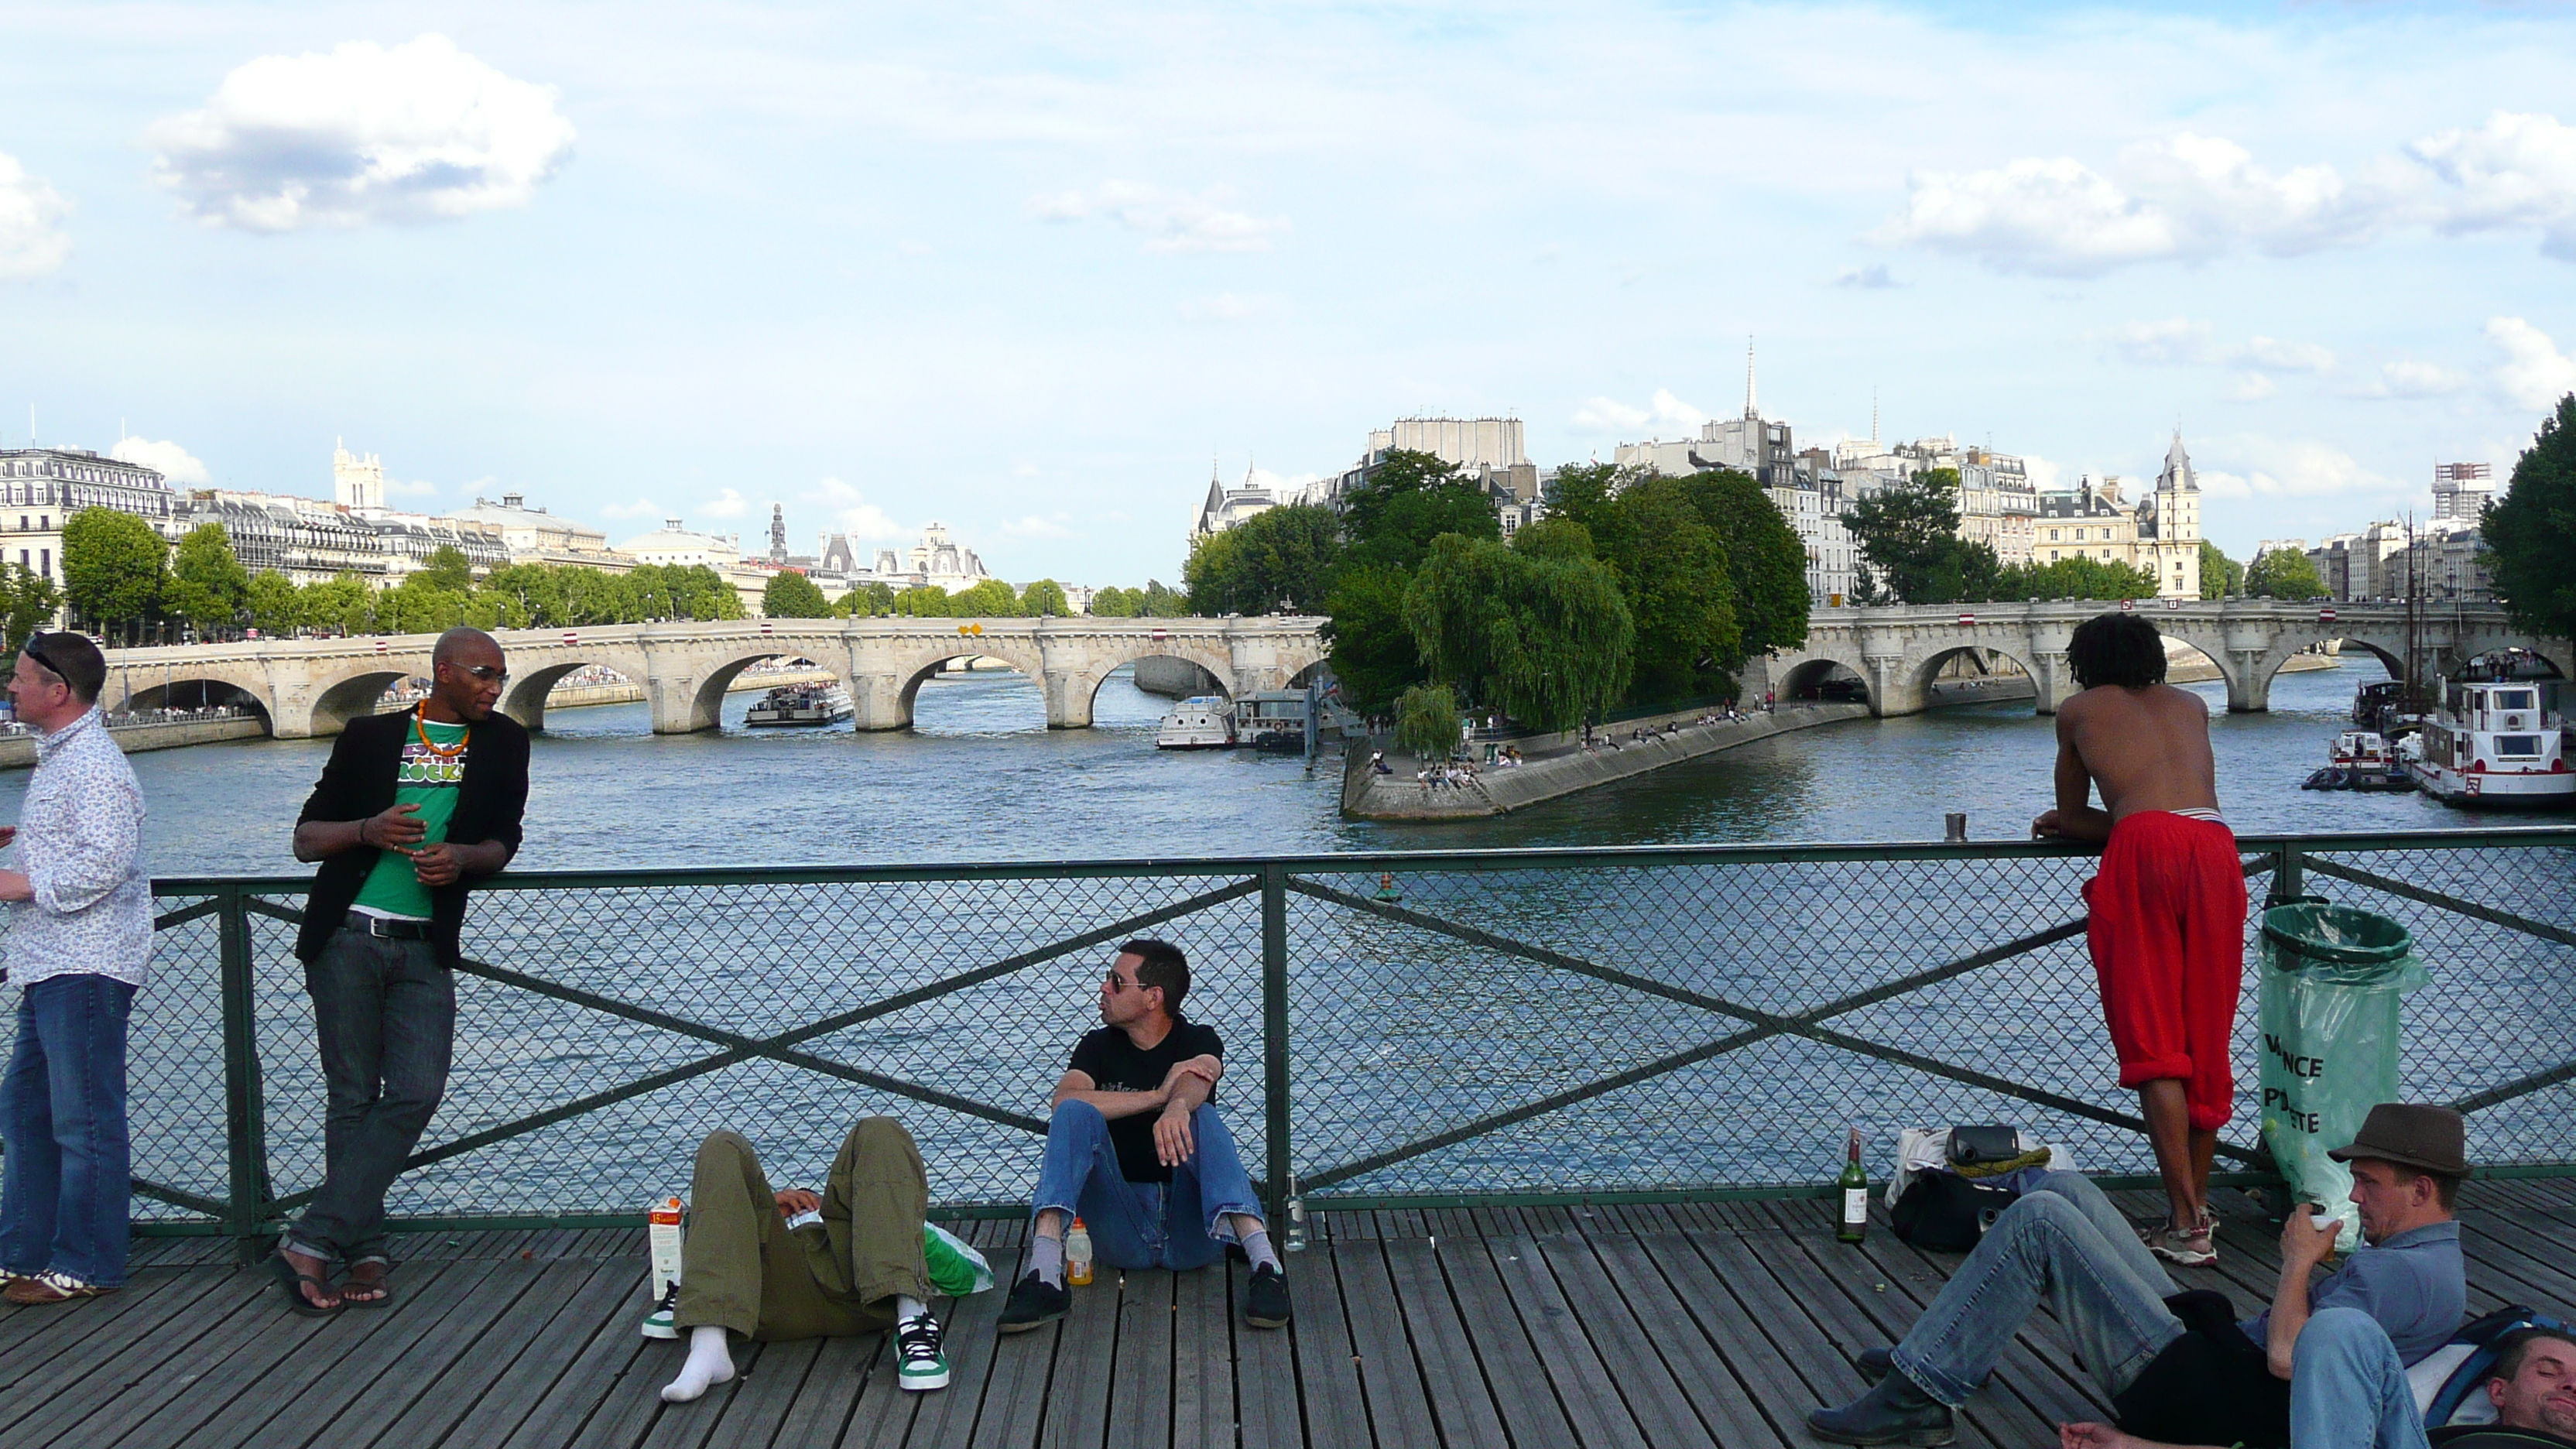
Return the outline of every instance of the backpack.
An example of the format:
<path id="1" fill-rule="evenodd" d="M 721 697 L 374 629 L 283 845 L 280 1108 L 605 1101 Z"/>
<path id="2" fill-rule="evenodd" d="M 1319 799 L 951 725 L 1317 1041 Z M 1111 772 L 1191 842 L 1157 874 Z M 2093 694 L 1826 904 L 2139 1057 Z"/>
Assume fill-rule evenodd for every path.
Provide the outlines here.
<path id="1" fill-rule="evenodd" d="M 1892 1229 L 1900 1240 L 1913 1246 L 1934 1251 L 1966 1252 L 1975 1248 L 1985 1229 L 2018 1195 L 2007 1189 L 1983 1185 L 1945 1170 L 1926 1170 L 1918 1172 L 1891 1209 Z"/>
<path id="2" fill-rule="evenodd" d="M 2470 1352 L 2451 1367 L 2424 1410 L 2428 1429 L 2453 1424 L 2462 1409 L 2493 1375 L 2502 1339 L 2520 1328 L 2540 1327 L 2563 1333 L 2570 1332 L 2569 1324 L 2517 1304 L 2467 1322 L 2453 1337 L 2450 1347 L 2471 1346 Z M 2492 1408 L 2483 1397 L 2476 1397 L 2470 1414 L 2455 1421 L 2465 1424 L 2492 1422 Z M 2436 1356 L 2447 1356 L 2447 1348 Z"/>

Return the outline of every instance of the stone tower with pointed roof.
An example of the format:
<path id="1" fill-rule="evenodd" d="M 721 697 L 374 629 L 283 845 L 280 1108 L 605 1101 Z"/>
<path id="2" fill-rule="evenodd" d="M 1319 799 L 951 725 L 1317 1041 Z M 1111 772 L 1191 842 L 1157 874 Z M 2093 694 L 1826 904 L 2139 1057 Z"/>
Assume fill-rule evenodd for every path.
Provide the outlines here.
<path id="1" fill-rule="evenodd" d="M 2200 493 L 2193 468 L 2177 427 L 2150 498 L 2142 501 L 2138 516 L 2136 564 L 2155 573 L 2162 597 L 2198 598 L 2200 591 Z"/>

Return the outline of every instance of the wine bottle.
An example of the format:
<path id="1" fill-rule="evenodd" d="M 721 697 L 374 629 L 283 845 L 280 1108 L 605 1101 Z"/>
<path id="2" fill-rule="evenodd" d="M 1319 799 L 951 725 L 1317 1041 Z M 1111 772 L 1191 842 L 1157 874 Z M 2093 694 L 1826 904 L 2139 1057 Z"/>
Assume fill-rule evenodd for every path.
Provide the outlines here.
<path id="1" fill-rule="evenodd" d="M 1838 1179 L 1841 1209 L 1837 1235 L 1839 1242 L 1860 1243 L 1865 1239 L 1869 1209 L 1869 1184 L 1861 1162 L 1861 1138 L 1858 1128 L 1850 1129 L 1847 1144 L 1847 1161 Z"/>

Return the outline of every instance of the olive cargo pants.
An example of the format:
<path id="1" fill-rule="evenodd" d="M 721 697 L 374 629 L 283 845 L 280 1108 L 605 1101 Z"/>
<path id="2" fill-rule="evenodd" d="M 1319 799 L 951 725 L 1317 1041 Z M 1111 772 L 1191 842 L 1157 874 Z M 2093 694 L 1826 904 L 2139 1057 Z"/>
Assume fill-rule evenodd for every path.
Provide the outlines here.
<path id="1" fill-rule="evenodd" d="M 927 1206 L 926 1171 L 909 1131 L 890 1116 L 861 1119 L 841 1146 L 822 1196 L 821 1222 L 789 1232 L 751 1143 L 736 1132 L 716 1131 L 705 1138 L 696 1159 L 676 1311 L 677 1326 L 717 1325 L 762 1342 L 855 1335 L 892 1326 L 895 1294 L 929 1302 L 933 1295 L 924 1258 L 923 1229 Z"/>

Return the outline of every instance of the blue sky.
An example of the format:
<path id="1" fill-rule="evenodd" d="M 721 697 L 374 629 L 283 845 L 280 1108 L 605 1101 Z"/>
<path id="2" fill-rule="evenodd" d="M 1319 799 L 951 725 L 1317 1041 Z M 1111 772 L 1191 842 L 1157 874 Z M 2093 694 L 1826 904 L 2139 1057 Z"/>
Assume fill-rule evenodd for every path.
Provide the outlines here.
<path id="1" fill-rule="evenodd" d="M 1571 461 L 1741 406 L 1745 338 L 1758 341 L 1762 404 L 1815 439 L 1867 433 L 1874 388 L 1888 439 L 1944 432 L 2036 458 L 2043 476 L 2150 475 L 2177 421 L 2205 474 L 2209 532 L 2240 557 L 2260 537 L 2323 535 L 2426 504 L 2435 461 L 2511 461 L 2576 364 L 2576 9 L 2352 4 L 2155 9 L 1750 5 L 684 6 L 7 5 L 0 26 L 0 437 L 108 448 L 125 428 L 184 480 L 324 494 L 333 438 L 382 455 L 406 505 L 435 511 L 510 489 L 625 538 L 667 516 L 755 536 L 781 501 L 800 549 L 829 526 L 893 544 L 939 518 L 1005 576 L 1119 584 L 1174 577 L 1209 467 L 1298 477 L 1346 467 L 1372 427 L 1409 413 L 1517 414 L 1540 462 Z"/>

